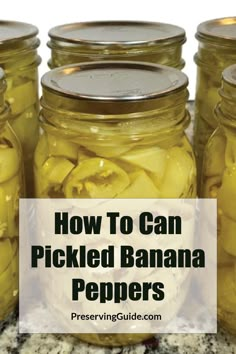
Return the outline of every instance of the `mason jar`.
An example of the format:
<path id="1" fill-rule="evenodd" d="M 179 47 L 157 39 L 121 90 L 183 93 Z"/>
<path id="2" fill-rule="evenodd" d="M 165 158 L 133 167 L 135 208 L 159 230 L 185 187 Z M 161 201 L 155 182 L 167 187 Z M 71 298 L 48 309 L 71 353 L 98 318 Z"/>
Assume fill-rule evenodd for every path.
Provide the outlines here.
<path id="1" fill-rule="evenodd" d="M 227 67 L 235 63 L 236 63 L 236 17 L 231 17 L 207 21 L 200 24 L 197 29 L 196 37 L 199 42 L 197 54 L 195 56 L 195 61 L 197 65 L 197 82 L 196 89 L 195 112 L 194 145 L 198 169 L 199 183 L 200 183 L 203 153 L 206 144 L 210 136 L 217 127 L 217 121 L 214 112 L 214 108 L 220 98 L 217 90 L 220 88 L 222 71 Z"/>
<path id="2" fill-rule="evenodd" d="M 7 90 L 5 96 L 11 107 L 10 118 L 10 123 L 20 141 L 22 146 L 27 190 L 27 196 L 33 196 L 33 155 L 38 137 L 38 114 L 39 110 L 38 89 L 38 66 L 40 62 L 40 58 L 37 53 L 37 49 L 40 43 L 37 37 L 38 29 L 34 26 L 24 23 L 9 21 L 0 21 L 0 66 L 5 70 L 7 85 Z"/>
<path id="3" fill-rule="evenodd" d="M 42 79 L 43 95 L 41 101 L 42 108 L 40 116 L 42 131 L 35 153 L 34 163 L 36 187 L 36 197 L 41 198 L 194 198 L 196 194 L 196 170 L 194 157 L 191 146 L 184 132 L 189 123 L 189 114 L 186 108 L 188 78 L 178 70 L 168 67 L 134 62 L 111 61 L 71 65 L 57 68 L 44 75 Z M 78 334 L 80 338 L 91 343 L 115 346 L 136 343 L 151 336 L 150 334 Z"/>
<path id="4" fill-rule="evenodd" d="M 4 79 L 4 73 L 0 68 L 0 167 L 1 165 L 0 173 L 0 321 L 4 320 L 7 316 L 14 308 L 18 299 L 18 241 L 19 231 L 18 227 L 19 219 L 19 198 L 24 195 L 22 156 L 20 144 L 8 122 L 9 116 L 9 106 L 4 101 L 4 93 L 6 89 L 6 83 Z"/>
<path id="5" fill-rule="evenodd" d="M 163 23 L 120 21 L 103 21 L 101 22 L 94 22 L 76 23 L 63 25 L 52 28 L 49 32 L 50 42 L 49 40 L 48 45 L 51 50 L 51 58 L 48 63 L 50 68 L 53 68 L 69 64 L 80 63 L 91 61 L 108 60 L 126 60 L 147 62 L 166 65 L 181 69 L 183 68 L 184 64 L 182 57 L 182 46 L 186 39 L 184 29 L 174 25 Z"/>
<path id="6" fill-rule="evenodd" d="M 217 240 L 218 244 L 218 318 L 222 325 L 232 332 L 236 333 L 236 65 L 232 65 L 223 71 L 223 78 L 222 87 L 219 92 L 222 99 L 215 110 L 219 125 L 209 140 L 204 153 L 201 192 L 202 196 L 208 198 L 217 198 L 218 206 L 218 236 Z"/>

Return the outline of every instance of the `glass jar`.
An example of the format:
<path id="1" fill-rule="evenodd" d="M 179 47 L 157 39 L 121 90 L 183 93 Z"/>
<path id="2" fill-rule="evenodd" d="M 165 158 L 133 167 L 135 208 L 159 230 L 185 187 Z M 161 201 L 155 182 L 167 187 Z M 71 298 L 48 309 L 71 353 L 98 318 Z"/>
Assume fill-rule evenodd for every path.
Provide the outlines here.
<path id="1" fill-rule="evenodd" d="M 233 65 L 223 71 L 223 80 L 222 87 L 220 91 L 221 101 L 218 105 L 215 112 L 218 119 L 219 125 L 209 140 L 204 153 L 201 192 L 202 196 L 208 198 L 217 198 L 218 206 L 218 309 L 218 317 L 223 326 L 232 332 L 236 333 L 236 249 L 236 151 L 236 65 Z"/>
<path id="2" fill-rule="evenodd" d="M 195 56 L 195 61 L 197 65 L 197 84 L 196 89 L 195 112 L 194 142 L 198 171 L 198 180 L 200 184 L 203 153 L 206 144 L 210 136 L 217 126 L 217 121 L 214 114 L 214 108 L 220 98 L 218 93 L 221 83 L 221 79 L 222 71 L 227 67 L 235 63 L 236 63 L 236 17 L 232 18 L 225 18 L 208 21 L 200 24 L 197 29 L 196 37 L 199 41 L 198 52 Z"/>
<path id="3" fill-rule="evenodd" d="M 0 167 L 1 165 L 0 174 L 0 321 L 5 319 L 8 314 L 14 309 L 18 299 L 18 240 L 19 232 L 18 228 L 19 214 L 19 197 L 23 196 L 22 161 L 21 147 L 12 129 L 6 120 L 9 118 L 9 108 L 4 101 L 4 93 L 6 88 L 6 84 L 3 71 L 0 68 Z"/>
<path id="4" fill-rule="evenodd" d="M 40 116 L 42 131 L 35 153 L 34 163 L 36 187 L 36 196 L 41 198 L 194 198 L 196 194 L 196 169 L 192 149 L 184 131 L 189 123 L 189 114 L 186 110 L 187 90 L 187 77 L 179 71 L 169 67 L 133 62 L 110 61 L 67 66 L 55 69 L 43 76 L 42 81 L 43 90 L 42 109 Z M 151 336 L 150 334 L 79 334 L 80 339 L 100 345 L 122 345 L 136 343 Z"/>
<path id="5" fill-rule="evenodd" d="M 182 58 L 182 46 L 186 39 L 184 29 L 173 25 L 162 23 L 143 22 L 121 21 L 107 22 L 109 21 L 98 22 L 76 23 L 63 25 L 52 28 L 49 32 L 50 40 L 47 44 L 51 50 L 51 59 L 48 64 L 50 68 L 53 68 L 75 63 L 81 63 L 90 61 L 109 60 L 124 60 L 141 61 L 162 64 L 182 69 L 184 65 L 184 61 Z"/>
<path id="6" fill-rule="evenodd" d="M 5 96 L 11 107 L 10 119 L 10 123 L 20 141 L 22 146 L 27 190 L 27 196 L 32 197 L 34 188 L 33 185 L 33 154 L 38 138 L 38 114 L 39 110 L 38 89 L 38 72 L 37 68 L 40 62 L 40 58 L 37 53 L 37 48 L 39 45 L 39 39 L 36 37 L 38 32 L 37 28 L 29 24 L 17 22 L 5 21 L 0 21 L 0 66 L 5 70 L 7 85 L 7 90 Z"/>

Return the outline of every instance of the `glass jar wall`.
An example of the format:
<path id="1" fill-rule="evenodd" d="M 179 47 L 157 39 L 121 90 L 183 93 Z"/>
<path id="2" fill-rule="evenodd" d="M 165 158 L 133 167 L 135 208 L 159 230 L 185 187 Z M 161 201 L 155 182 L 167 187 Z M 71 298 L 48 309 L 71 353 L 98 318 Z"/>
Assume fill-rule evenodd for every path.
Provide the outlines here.
<path id="1" fill-rule="evenodd" d="M 10 119 L 10 123 L 13 129 L 20 141 L 22 146 L 25 169 L 25 173 L 27 189 L 27 195 L 32 197 L 34 188 L 33 185 L 33 162 L 32 164 L 34 150 L 38 139 L 38 114 L 39 110 L 38 89 L 38 72 L 37 68 L 40 62 L 40 58 L 37 53 L 37 48 L 39 45 L 39 39 L 36 37 L 38 32 L 37 28 L 31 25 L 25 23 L 5 21 L 0 21 L 0 66 L 5 70 L 7 85 L 7 89 L 5 97 L 9 103 L 11 108 Z"/>
<path id="2" fill-rule="evenodd" d="M 51 48 L 51 59 L 48 67 L 53 68 L 69 64 L 103 60 L 124 60 L 141 61 L 171 66 L 177 68 L 182 69 L 184 65 L 184 61 L 182 58 L 182 46 L 186 39 L 184 30 L 178 26 L 162 23 L 120 21 L 108 22 L 105 21 L 101 22 L 94 22 L 67 24 L 52 28 L 49 32 L 50 40 L 47 45 Z"/>
<path id="3" fill-rule="evenodd" d="M 40 116 L 42 131 L 35 153 L 34 163 L 36 187 L 36 197 L 42 198 L 191 198 L 196 196 L 196 169 L 192 149 L 184 132 L 189 122 L 189 115 L 186 110 L 187 90 L 187 77 L 178 70 L 162 66 L 125 62 L 99 62 L 56 68 L 42 77 L 43 95 L 41 102 L 42 108 Z M 150 334 L 77 334 L 82 340 L 101 345 L 124 345 L 139 342 L 151 336 Z"/>
<path id="4" fill-rule="evenodd" d="M 198 52 L 195 56 L 195 61 L 197 65 L 197 83 L 196 90 L 195 113 L 194 144 L 198 169 L 199 183 L 200 183 L 203 154 L 205 146 L 210 136 L 218 125 L 214 113 L 214 108 L 220 98 L 218 93 L 221 83 L 221 79 L 222 71 L 227 67 L 235 63 L 236 63 L 236 17 L 234 18 L 227 18 L 212 20 L 202 23 L 198 27 L 196 37 L 199 42 Z"/>
<path id="5" fill-rule="evenodd" d="M 1 167 L 0 172 L 0 321 L 5 319 L 8 314 L 14 309 L 18 299 L 18 240 L 19 232 L 18 228 L 19 214 L 19 198 L 24 195 L 22 156 L 20 144 L 7 121 L 10 117 L 9 112 L 9 108 L 4 102 L 4 94 L 6 87 L 3 71 L 0 68 L 0 163 Z"/>
<path id="6" fill-rule="evenodd" d="M 236 153 L 236 64 L 224 70 L 223 75 L 223 83 L 220 91 L 220 95 L 222 99 L 216 109 L 216 115 L 219 122 L 219 126 L 209 140 L 205 150 L 203 162 L 203 170 L 201 188 L 201 196 L 207 198 L 217 198 L 218 206 L 218 236 L 217 240 L 218 244 L 218 318 L 222 325 L 232 332 L 236 333 L 236 295 L 235 291 L 236 287 L 235 269 L 236 251 Z"/>

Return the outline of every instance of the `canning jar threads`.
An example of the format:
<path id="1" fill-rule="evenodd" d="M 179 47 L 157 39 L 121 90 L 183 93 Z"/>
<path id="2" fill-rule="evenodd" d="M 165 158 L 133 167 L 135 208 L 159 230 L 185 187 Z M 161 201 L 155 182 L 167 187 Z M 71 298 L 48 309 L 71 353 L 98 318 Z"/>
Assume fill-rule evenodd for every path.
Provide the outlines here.
<path id="1" fill-rule="evenodd" d="M 59 26 L 52 28 L 49 32 L 50 41 L 48 43 L 49 48 L 51 48 L 51 58 L 48 63 L 50 68 L 53 68 L 69 64 L 103 60 L 115 60 L 138 61 L 167 65 L 180 69 L 184 67 L 184 61 L 182 58 L 182 46 L 186 39 L 184 29 L 173 25 L 162 23 L 142 22 L 122 21 L 89 22 L 68 24 Z"/>
<path id="2" fill-rule="evenodd" d="M 18 245 L 19 227 L 18 223 L 19 217 L 19 198 L 24 196 L 24 190 L 22 160 L 22 156 L 20 144 L 8 122 L 9 116 L 9 107 L 4 101 L 4 95 L 6 88 L 6 83 L 4 79 L 4 73 L 0 68 L 0 163 L 1 167 L 0 172 L 0 306 L 0 321 L 4 320 L 7 316 L 14 308 L 18 299 Z"/>
<path id="3" fill-rule="evenodd" d="M 179 71 L 170 67 L 134 62 L 110 61 L 66 66 L 54 69 L 42 77 L 43 95 L 41 100 L 42 108 L 40 116 L 42 131 L 35 153 L 34 165 L 35 171 L 36 195 L 39 198 L 194 198 L 196 194 L 196 173 L 195 162 L 192 150 L 184 131 L 189 123 L 189 115 L 186 110 L 187 92 L 187 77 Z M 100 345 L 121 345 L 137 343 L 152 335 L 149 334 L 93 334 L 89 335 L 77 334 L 81 339 Z M 45 296 L 51 304 L 50 295 L 45 290 Z"/>
<path id="4" fill-rule="evenodd" d="M 201 23 L 198 27 L 196 37 L 199 42 L 198 51 L 194 58 L 197 65 L 197 83 L 196 90 L 195 113 L 194 144 L 197 161 L 198 171 L 198 181 L 200 185 L 200 180 L 202 164 L 202 160 L 204 148 L 210 136 L 217 126 L 217 123 L 214 112 L 214 108 L 220 98 L 218 93 L 221 83 L 221 75 L 223 70 L 236 62 L 236 17 L 212 20 Z"/>
<path id="5" fill-rule="evenodd" d="M 37 49 L 40 43 L 37 37 L 38 30 L 35 26 L 25 23 L 9 21 L 0 21 L 0 67 L 4 68 L 7 84 L 7 89 L 5 97 L 10 104 L 11 110 L 9 122 L 14 130 L 22 145 L 27 189 L 27 195 L 33 197 L 33 177 L 32 162 L 34 150 L 38 139 L 38 114 L 39 110 L 38 89 L 38 66 L 40 63 L 40 58 L 37 53 Z"/>
<path id="6" fill-rule="evenodd" d="M 218 119 L 219 125 L 209 140 L 204 153 L 201 192 L 202 197 L 211 198 L 217 198 L 218 208 L 218 236 L 217 240 L 218 244 L 218 318 L 222 325 L 232 332 L 236 333 L 236 280 L 235 276 L 236 254 L 236 156 L 236 65 L 233 65 L 223 71 L 223 78 L 222 87 L 220 91 L 221 100 L 216 109 L 216 115 Z"/>

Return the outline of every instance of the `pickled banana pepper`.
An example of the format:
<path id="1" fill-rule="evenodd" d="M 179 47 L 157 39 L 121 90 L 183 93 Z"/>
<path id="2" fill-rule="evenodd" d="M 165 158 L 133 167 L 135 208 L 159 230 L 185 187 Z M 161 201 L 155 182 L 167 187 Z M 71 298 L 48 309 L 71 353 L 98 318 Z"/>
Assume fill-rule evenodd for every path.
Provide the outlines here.
<path id="1" fill-rule="evenodd" d="M 19 206 L 19 198 L 23 196 L 24 190 L 22 170 L 22 156 L 20 144 L 7 121 L 9 117 L 9 107 L 4 101 L 4 93 L 6 89 L 6 83 L 4 79 L 4 73 L 0 68 L 0 321 L 5 319 L 8 314 L 13 310 L 17 302 L 18 298 L 18 240 L 19 232 L 18 228 Z"/>
<path id="2" fill-rule="evenodd" d="M 186 40 L 184 29 L 170 24 L 163 23 L 124 21 L 103 21 L 99 22 L 93 22 L 75 23 L 63 25 L 52 28 L 49 32 L 50 41 L 48 43 L 49 48 L 51 48 L 51 58 L 47 65 L 52 68 L 75 63 L 79 63 L 102 60 L 124 60 L 139 61 L 166 65 L 181 69 L 185 66 L 182 57 L 182 46 Z"/>
<path id="3" fill-rule="evenodd" d="M 186 75 L 177 70 L 169 67 L 135 62 L 110 61 L 66 66 L 54 69 L 42 77 L 43 95 L 41 101 L 42 107 L 40 118 L 42 132 L 35 152 L 34 163 L 36 190 L 36 196 L 42 198 L 191 198 L 196 196 L 196 171 L 195 162 L 191 146 L 184 132 L 189 123 L 189 114 L 186 110 L 186 101 L 188 96 Z M 105 345 L 123 345 L 138 342 L 152 335 L 148 334 L 136 335 L 132 334 L 86 335 L 77 335 L 88 342 Z"/>
<path id="4" fill-rule="evenodd" d="M 28 196 L 33 196 L 33 154 L 38 138 L 38 113 L 39 109 L 38 90 L 38 75 L 37 68 L 40 62 L 40 58 L 37 54 L 37 48 L 39 45 L 39 39 L 36 37 L 38 32 L 37 28 L 31 25 L 25 23 L 5 21 L 0 21 L 0 66 L 5 70 L 7 85 L 7 89 L 5 97 L 10 105 L 11 111 L 9 118 L 9 122 L 20 141 L 23 149 L 23 153 L 27 191 Z"/>
<path id="5" fill-rule="evenodd" d="M 200 187 L 200 184 L 203 153 L 205 146 L 210 136 L 217 127 L 217 122 L 214 110 L 215 107 L 220 98 L 218 91 L 221 84 L 221 75 L 223 70 L 236 62 L 236 17 L 212 20 L 202 23 L 198 27 L 196 37 L 199 42 L 198 52 L 195 56 L 195 61 L 197 65 L 197 83 L 196 90 L 195 113 L 194 144 L 198 169 L 198 183 Z"/>
<path id="6" fill-rule="evenodd" d="M 223 80 L 222 87 L 220 91 L 221 100 L 216 109 L 216 115 L 218 119 L 219 125 L 209 140 L 205 150 L 203 161 L 203 169 L 201 187 L 201 193 L 202 197 L 211 198 L 217 198 L 218 206 L 218 306 L 218 317 L 222 325 L 232 332 L 236 333 L 236 244 L 236 65 L 233 65 L 223 71 Z"/>

